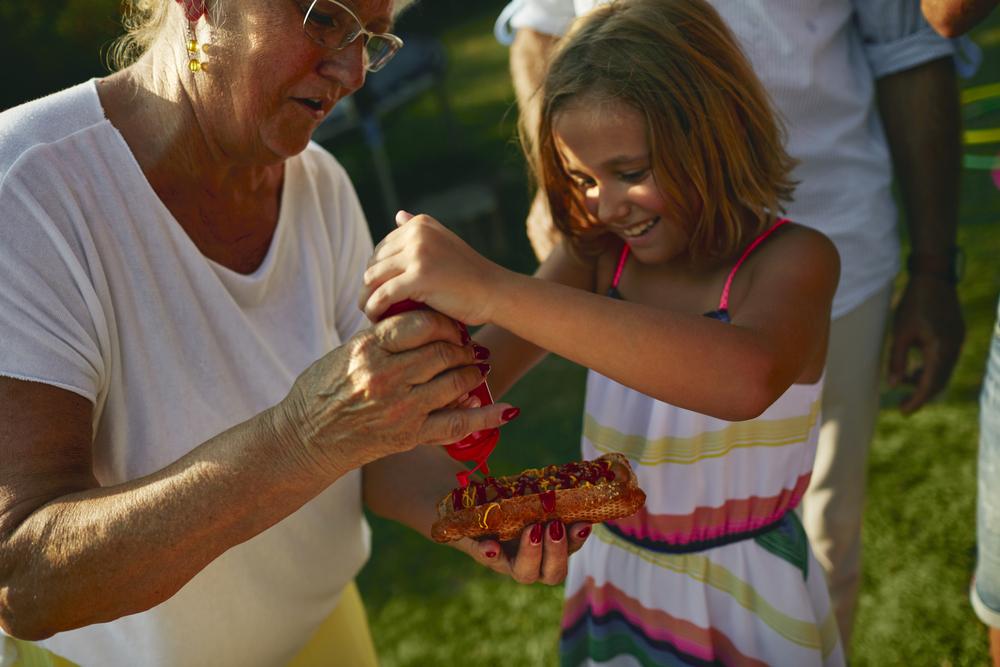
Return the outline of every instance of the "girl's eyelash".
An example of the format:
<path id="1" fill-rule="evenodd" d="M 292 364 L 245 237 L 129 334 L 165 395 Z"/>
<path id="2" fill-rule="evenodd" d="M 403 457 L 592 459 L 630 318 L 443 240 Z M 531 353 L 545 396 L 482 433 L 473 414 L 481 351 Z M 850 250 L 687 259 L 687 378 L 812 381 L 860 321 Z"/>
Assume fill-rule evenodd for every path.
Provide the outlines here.
<path id="1" fill-rule="evenodd" d="M 630 182 L 637 182 L 643 180 L 647 176 L 649 172 L 648 168 L 626 173 L 619 174 L 621 179 Z"/>

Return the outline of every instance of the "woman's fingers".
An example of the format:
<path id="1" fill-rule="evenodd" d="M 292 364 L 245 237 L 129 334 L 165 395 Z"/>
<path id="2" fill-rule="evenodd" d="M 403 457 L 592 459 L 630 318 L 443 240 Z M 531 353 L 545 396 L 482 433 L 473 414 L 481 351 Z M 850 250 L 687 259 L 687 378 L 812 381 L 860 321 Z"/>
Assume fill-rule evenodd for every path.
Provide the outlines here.
<path id="1" fill-rule="evenodd" d="M 525 528 L 521 536 L 518 549 L 511 566 L 511 577 L 520 583 L 534 583 L 540 579 L 540 572 L 543 556 L 543 544 L 545 529 L 544 523 L 535 523 Z"/>
<path id="2" fill-rule="evenodd" d="M 545 532 L 543 559 L 540 571 L 540 580 L 549 585 L 558 584 L 565 580 L 568 567 L 567 561 L 568 555 L 566 528 L 560 520 L 548 522 Z"/>
<path id="3" fill-rule="evenodd" d="M 471 540 L 462 547 L 479 562 L 502 574 L 507 574 L 520 583 L 529 584 L 539 582 L 556 586 L 564 581 L 567 573 L 569 555 L 581 547 L 590 532 L 590 524 L 578 523 L 568 527 L 557 520 L 546 523 L 535 523 L 526 527 L 517 542 L 509 542 L 503 545 L 492 539 L 486 539 L 478 542 Z"/>
<path id="4" fill-rule="evenodd" d="M 588 523 L 575 523 L 567 527 L 567 545 L 569 554 L 573 554 L 582 547 L 592 531 L 592 524 Z"/>
<path id="5" fill-rule="evenodd" d="M 443 409 L 431 413 L 420 428 L 417 437 L 418 444 L 449 444 L 457 441 L 472 433 L 501 426 L 509 422 L 513 417 L 505 419 L 504 415 L 514 409 L 509 404 L 502 403 L 476 408 Z"/>
<path id="6" fill-rule="evenodd" d="M 396 213 L 395 217 L 395 221 L 397 226 L 401 227 L 407 222 L 415 217 L 414 214 L 408 212 L 404 210 L 401 210 Z"/>
<path id="7" fill-rule="evenodd" d="M 474 367 L 483 378 L 491 370 L 488 364 L 476 358 L 476 349 L 471 345 L 459 345 L 449 342 L 440 341 L 431 343 L 409 352 L 400 353 L 399 360 L 406 366 L 403 375 L 404 381 L 411 386 L 425 385 L 437 379 L 441 374 L 462 369 L 469 369 L 470 381 L 474 381 L 475 377 L 470 370 Z M 450 378 L 456 387 L 463 382 L 464 378 Z M 448 403 L 458 400 L 462 394 L 456 394 Z M 435 409 L 443 405 L 434 404 Z"/>

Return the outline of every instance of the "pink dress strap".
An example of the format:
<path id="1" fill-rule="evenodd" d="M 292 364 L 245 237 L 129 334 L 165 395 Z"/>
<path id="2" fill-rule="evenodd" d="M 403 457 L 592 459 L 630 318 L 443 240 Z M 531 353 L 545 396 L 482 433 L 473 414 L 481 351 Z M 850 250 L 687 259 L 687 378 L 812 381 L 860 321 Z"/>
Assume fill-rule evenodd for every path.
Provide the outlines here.
<path id="1" fill-rule="evenodd" d="M 778 218 L 769 228 L 754 239 L 744 251 L 729 273 L 723 289 L 717 310 L 705 314 L 706 316 L 726 322 L 730 321 L 728 310 L 730 290 L 737 271 L 751 253 L 765 240 L 779 228 L 790 221 L 786 218 Z M 618 299 L 622 298 L 618 288 L 624 268 L 630 253 L 630 246 L 626 243 L 622 248 L 611 286 L 607 291 L 607 295 Z"/>
<path id="2" fill-rule="evenodd" d="M 627 243 L 623 246 L 611 286 L 607 290 L 606 295 L 613 298 L 619 299 L 623 298 L 618 290 L 618 286 L 628 257 L 630 252 L 630 247 Z"/>
<path id="3" fill-rule="evenodd" d="M 621 252 L 615 274 L 613 278 L 612 287 L 618 287 L 627 259 L 630 253 L 630 247 L 627 243 L 625 243 Z"/>
<path id="4" fill-rule="evenodd" d="M 728 276 L 722 292 L 718 308 L 719 311 L 728 311 L 729 297 L 731 285 L 737 271 L 750 254 L 767 238 L 780 227 L 789 222 L 787 218 L 780 218 L 775 221 L 773 225 L 753 240 L 743 253 L 731 270 Z"/>

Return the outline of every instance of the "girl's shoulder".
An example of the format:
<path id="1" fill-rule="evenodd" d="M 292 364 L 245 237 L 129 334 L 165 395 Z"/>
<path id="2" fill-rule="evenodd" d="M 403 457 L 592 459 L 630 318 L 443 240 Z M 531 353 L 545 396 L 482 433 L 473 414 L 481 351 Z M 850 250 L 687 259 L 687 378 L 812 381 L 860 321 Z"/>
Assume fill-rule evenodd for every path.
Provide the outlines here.
<path id="1" fill-rule="evenodd" d="M 758 263 L 768 266 L 776 264 L 789 263 L 793 265 L 807 265 L 818 262 L 821 268 L 829 269 L 835 267 L 839 272 L 839 254 L 833 242 L 823 233 L 811 227 L 791 221 L 783 225 L 753 253 L 759 255 L 759 259 L 768 260 Z"/>
<path id="2" fill-rule="evenodd" d="M 840 267 L 839 253 L 830 238 L 816 229 L 794 222 L 790 222 L 783 225 L 750 254 L 741 270 L 751 274 L 751 284 L 764 285 L 770 284 L 781 285 L 786 289 L 797 288 L 808 291 L 833 293 L 839 281 Z"/>

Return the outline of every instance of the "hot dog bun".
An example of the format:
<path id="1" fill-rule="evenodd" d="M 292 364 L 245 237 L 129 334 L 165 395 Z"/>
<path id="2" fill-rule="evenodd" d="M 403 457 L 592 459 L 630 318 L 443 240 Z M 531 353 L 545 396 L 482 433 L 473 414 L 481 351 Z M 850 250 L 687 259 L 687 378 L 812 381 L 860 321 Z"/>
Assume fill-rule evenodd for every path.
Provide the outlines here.
<path id="1" fill-rule="evenodd" d="M 577 522 L 597 523 L 634 514 L 645 503 L 645 494 L 637 485 L 636 477 L 626 457 L 617 453 L 610 453 L 593 460 L 526 470 L 519 475 L 497 478 L 487 477 L 484 481 L 472 482 L 465 489 L 457 488 L 438 503 L 438 518 L 432 527 L 432 538 L 439 542 L 449 542 L 465 537 L 477 538 L 491 536 L 501 540 L 509 540 L 518 536 L 526 526 L 538 522 L 558 520 L 566 524 Z"/>

